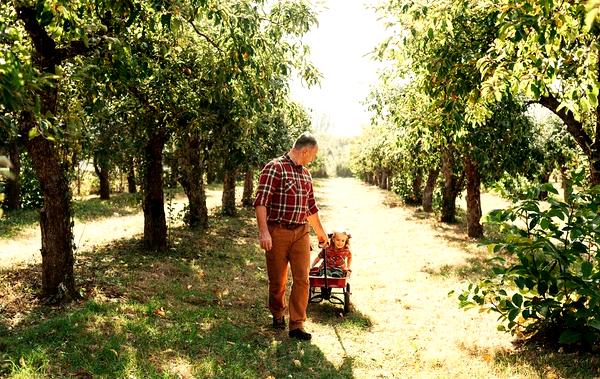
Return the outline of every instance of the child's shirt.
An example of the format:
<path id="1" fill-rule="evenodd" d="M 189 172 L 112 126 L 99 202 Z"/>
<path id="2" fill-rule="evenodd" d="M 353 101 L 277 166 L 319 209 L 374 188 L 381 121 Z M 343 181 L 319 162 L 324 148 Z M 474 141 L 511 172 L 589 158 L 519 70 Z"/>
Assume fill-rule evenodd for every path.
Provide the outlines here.
<path id="1" fill-rule="evenodd" d="M 326 263 L 327 268 L 340 268 L 347 271 L 346 258 L 351 257 L 351 253 L 348 247 L 338 249 L 334 246 L 329 246 L 325 248 L 325 254 L 327 258 Z M 319 258 L 323 259 L 324 255 L 322 249 L 319 253 Z M 324 262 L 320 264 L 320 268 L 324 268 Z"/>

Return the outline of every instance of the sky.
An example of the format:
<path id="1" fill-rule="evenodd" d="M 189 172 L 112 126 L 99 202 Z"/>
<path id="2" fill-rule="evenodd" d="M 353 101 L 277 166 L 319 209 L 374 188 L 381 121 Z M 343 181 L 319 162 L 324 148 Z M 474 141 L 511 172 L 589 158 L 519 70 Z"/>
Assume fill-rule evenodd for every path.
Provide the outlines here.
<path id="1" fill-rule="evenodd" d="M 370 124 L 370 116 L 363 102 L 369 94 L 370 86 L 377 82 L 377 69 L 382 64 L 372 60 L 368 55 L 385 37 L 385 29 L 382 23 L 377 21 L 377 17 L 373 10 L 366 7 L 376 5 L 377 0 L 323 0 L 318 7 L 318 15 L 319 25 L 309 32 L 303 40 L 311 49 L 311 60 L 323 76 L 319 87 L 305 88 L 298 79 L 291 83 L 291 97 L 305 106 L 311 114 L 314 123 L 324 122 L 329 124 L 329 132 L 334 135 L 343 136 L 355 136 L 361 133 L 362 127 Z"/>

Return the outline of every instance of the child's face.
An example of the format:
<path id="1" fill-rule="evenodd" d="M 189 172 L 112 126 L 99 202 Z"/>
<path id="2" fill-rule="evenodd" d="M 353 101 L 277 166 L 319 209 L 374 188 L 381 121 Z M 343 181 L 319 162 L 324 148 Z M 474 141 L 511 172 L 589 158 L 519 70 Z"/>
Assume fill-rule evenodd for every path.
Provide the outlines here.
<path id="1" fill-rule="evenodd" d="M 348 239 L 347 235 L 343 233 L 335 233 L 332 238 L 334 243 L 335 247 L 339 249 L 339 248 L 343 248 L 345 246 Z"/>

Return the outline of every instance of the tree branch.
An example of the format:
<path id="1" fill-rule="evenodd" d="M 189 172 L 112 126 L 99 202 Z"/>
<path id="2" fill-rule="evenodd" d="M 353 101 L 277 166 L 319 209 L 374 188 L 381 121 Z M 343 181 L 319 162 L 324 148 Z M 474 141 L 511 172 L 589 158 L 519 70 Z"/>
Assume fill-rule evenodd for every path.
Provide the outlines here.
<path id="1" fill-rule="evenodd" d="M 585 154 L 589 157 L 591 152 L 591 147 L 593 142 L 589 135 L 585 131 L 581 122 L 577 121 L 571 111 L 564 108 L 558 110 L 560 103 L 557 98 L 550 94 L 546 96 L 541 96 L 537 102 L 551 111 L 559 117 L 566 125 L 567 130 L 573 137 Z"/>
<path id="2" fill-rule="evenodd" d="M 50 68 L 54 65 L 59 65 L 65 60 L 81 55 L 84 55 L 94 50 L 104 42 L 104 39 L 93 45 L 87 45 L 82 41 L 78 40 L 70 42 L 69 46 L 62 48 L 56 48 L 56 42 L 50 37 L 45 29 L 41 26 L 36 17 L 36 13 L 35 8 L 21 5 L 16 7 L 17 17 L 24 22 L 26 31 L 27 31 L 34 45 L 36 51 L 42 58 L 42 63 L 45 68 Z M 100 33 L 95 37 L 102 37 L 107 33 Z"/>
<path id="3" fill-rule="evenodd" d="M 15 7 L 15 10 L 17 14 L 17 18 L 23 21 L 25 28 L 33 43 L 36 51 L 45 60 L 50 60 L 48 63 L 54 63 L 51 59 L 55 56 L 56 48 L 56 43 L 48 34 L 45 29 L 41 26 L 36 17 L 36 12 L 34 8 L 28 6 L 20 5 Z"/>
<path id="4" fill-rule="evenodd" d="M 223 53 L 223 51 L 210 37 L 203 33 L 198 30 L 192 19 L 189 19 L 188 22 L 192 27 L 196 33 L 200 36 L 204 38 L 214 47 L 220 52 Z"/>

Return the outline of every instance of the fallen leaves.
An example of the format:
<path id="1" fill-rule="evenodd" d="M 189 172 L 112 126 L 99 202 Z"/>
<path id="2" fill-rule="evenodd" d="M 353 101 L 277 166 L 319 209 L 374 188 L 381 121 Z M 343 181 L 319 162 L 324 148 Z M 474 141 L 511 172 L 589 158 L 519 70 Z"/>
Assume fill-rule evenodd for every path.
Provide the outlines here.
<path id="1" fill-rule="evenodd" d="M 166 317 L 166 313 L 163 307 L 160 307 L 160 308 L 153 311 L 153 314 L 160 317 Z"/>

